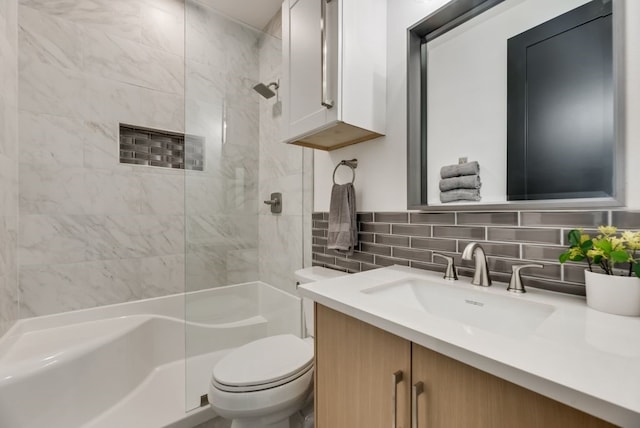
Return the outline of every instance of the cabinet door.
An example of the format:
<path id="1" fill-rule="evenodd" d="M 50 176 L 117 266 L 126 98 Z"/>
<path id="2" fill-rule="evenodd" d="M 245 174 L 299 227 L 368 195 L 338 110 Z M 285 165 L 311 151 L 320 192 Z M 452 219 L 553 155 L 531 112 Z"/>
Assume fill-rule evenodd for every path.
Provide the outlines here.
<path id="1" fill-rule="evenodd" d="M 411 347 L 410 342 L 338 312 L 316 304 L 316 341 L 315 380 L 316 384 L 315 405 L 316 428 L 393 428 L 393 412 L 396 407 L 397 428 L 409 428 L 409 392 Z M 393 373 L 401 370 L 403 378 L 396 386 L 393 381 Z M 397 387 L 397 403 L 392 398 Z"/>
<path id="2" fill-rule="evenodd" d="M 290 9 L 288 15 L 288 31 L 284 31 L 285 58 L 287 97 L 284 101 L 287 125 L 285 139 L 290 139 L 307 133 L 337 119 L 337 107 L 329 108 L 323 105 L 322 81 L 322 46 L 321 23 L 323 4 L 326 12 L 326 21 L 327 49 L 325 55 L 327 72 L 324 79 L 328 83 L 327 92 L 328 97 L 337 104 L 335 85 L 337 74 L 337 64 L 335 60 L 337 53 L 337 16 L 339 5 L 339 0 L 326 3 L 326 0 L 289 0 Z"/>
<path id="3" fill-rule="evenodd" d="M 612 427 L 613 425 L 558 402 L 418 345 L 413 344 L 413 351 L 412 383 L 423 381 L 425 391 L 417 397 L 418 427 L 485 428 L 567 428 Z"/>

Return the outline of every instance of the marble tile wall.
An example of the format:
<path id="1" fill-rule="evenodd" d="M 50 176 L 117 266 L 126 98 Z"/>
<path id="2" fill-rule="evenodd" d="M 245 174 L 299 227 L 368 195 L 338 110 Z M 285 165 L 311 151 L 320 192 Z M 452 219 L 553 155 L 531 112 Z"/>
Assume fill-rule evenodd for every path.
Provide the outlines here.
<path id="1" fill-rule="evenodd" d="M 585 263 L 568 263 L 561 265 L 558 260 L 559 255 L 566 249 L 568 232 L 574 228 L 581 228 L 595 235 L 597 226 L 604 224 L 616 225 L 620 230 L 640 230 L 640 212 L 613 210 L 579 211 L 429 212 L 389 212 L 358 213 L 359 245 L 353 255 L 347 257 L 327 248 L 328 212 L 313 212 L 313 264 L 349 272 L 357 272 L 396 264 L 440 272 L 444 272 L 446 261 L 433 255 L 439 253 L 453 257 L 460 275 L 473 276 L 473 262 L 461 261 L 461 252 L 471 241 L 480 242 L 486 253 L 489 267 L 494 281 L 509 282 L 512 265 L 528 263 L 541 263 L 544 269 L 531 269 L 522 274 L 524 285 L 572 294 L 585 295 L 584 276 Z"/>
<path id="2" fill-rule="evenodd" d="M 186 128 L 187 134 L 205 137 L 205 166 L 203 172 L 187 171 L 186 178 L 186 288 L 192 290 L 258 280 L 258 222 L 259 118 L 260 113 L 258 95 L 251 89 L 259 80 L 259 40 L 261 32 L 233 21 L 199 2 L 187 0 L 186 7 Z"/>
<path id="3" fill-rule="evenodd" d="M 41 315 L 174 293 L 258 279 L 258 225 L 257 216 L 259 103 L 251 88 L 259 80 L 258 32 L 221 16 L 197 2 L 177 0 L 19 0 L 19 76 L 20 182 L 19 195 L 20 317 Z M 118 126 L 122 123 L 198 135 L 206 138 L 206 171 L 178 171 L 118 164 Z M 227 120 L 227 144 L 221 143 L 223 105 Z M 185 16 L 189 24 L 185 35 Z"/>
<path id="4" fill-rule="evenodd" d="M 176 0 L 80 0 L 72 2 L 52 0 L 19 0 L 19 128 L 20 132 L 19 175 L 19 257 L 20 317 L 41 315 L 179 292 L 184 289 L 184 173 L 156 168 L 120 165 L 118 158 L 118 131 L 120 122 L 184 133 L 184 4 Z"/>
<path id="5" fill-rule="evenodd" d="M 268 199 L 272 192 L 281 192 L 283 196 L 283 214 L 272 214 L 268 206 L 261 203 L 259 209 L 259 270 L 261 280 L 295 295 L 295 280 L 292 272 L 311 263 L 311 209 L 313 192 L 312 185 L 312 150 L 284 144 L 280 141 L 281 101 L 277 96 L 270 99 L 260 99 L 260 154 L 259 191 L 260 200 Z M 265 29 L 265 34 L 260 40 L 259 56 L 260 60 L 260 81 L 266 84 L 277 80 L 281 77 L 282 53 L 281 26 L 281 14 L 277 13 Z"/>
<path id="6" fill-rule="evenodd" d="M 17 163 L 18 151 L 18 73 L 17 43 L 18 38 L 17 27 L 18 20 L 17 9 L 17 0 L 0 0 L 0 335 L 4 333 L 19 316 L 18 295 L 17 253 L 18 167 Z"/>

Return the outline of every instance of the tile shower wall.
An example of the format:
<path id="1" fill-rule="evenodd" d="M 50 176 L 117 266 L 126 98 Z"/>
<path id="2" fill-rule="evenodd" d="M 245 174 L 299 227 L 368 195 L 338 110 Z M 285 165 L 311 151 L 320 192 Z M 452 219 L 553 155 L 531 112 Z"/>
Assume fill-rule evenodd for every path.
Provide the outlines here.
<path id="1" fill-rule="evenodd" d="M 4 333 L 19 316 L 18 304 L 17 273 L 17 249 L 18 171 L 17 167 L 18 149 L 18 119 L 17 115 L 18 101 L 17 46 L 18 35 L 17 30 L 17 0 L 5 0 L 0 2 L 0 335 Z"/>
<path id="2" fill-rule="evenodd" d="M 19 0 L 19 42 L 20 216 L 19 239 L 21 317 L 53 313 L 179 292 L 183 290 L 184 242 L 184 172 L 120 165 L 118 159 L 118 131 L 120 122 L 184 133 L 184 104 L 183 3 L 172 0 L 81 0 L 77 1 Z"/>
<path id="3" fill-rule="evenodd" d="M 250 88 L 258 78 L 257 32 L 220 17 L 196 1 L 186 2 L 190 39 L 185 53 L 185 2 L 178 0 L 79 0 L 74 2 L 51 0 L 19 0 L 19 22 L 20 222 L 19 230 L 20 280 L 20 317 L 47 314 L 174 293 L 185 290 L 185 262 L 190 290 L 257 279 L 257 238 L 258 102 Z M 193 134 L 206 139 L 206 171 L 180 171 L 121 165 L 118 161 L 118 124 L 122 123 Z M 226 144 L 221 148 L 222 99 L 226 102 L 229 129 Z"/>
<path id="4" fill-rule="evenodd" d="M 313 194 L 311 185 L 312 181 L 312 150 L 282 143 L 280 129 L 282 104 L 279 98 L 274 97 L 270 99 L 260 99 L 260 153 L 259 194 L 261 199 L 268 199 L 271 192 L 282 192 L 284 201 L 282 214 L 271 214 L 269 206 L 260 203 L 259 212 L 259 271 L 261 280 L 291 293 L 295 293 L 295 280 L 292 272 L 311 262 L 311 209 Z M 266 35 L 261 38 L 259 51 L 260 59 L 260 81 L 266 84 L 278 80 L 282 74 L 281 14 L 277 13 L 265 29 Z"/>
<path id="5" fill-rule="evenodd" d="M 602 224 L 615 224 L 621 229 L 640 230 L 640 212 L 602 210 L 598 211 L 492 212 L 379 212 L 358 214 L 359 248 L 352 256 L 345 257 L 327 247 L 328 212 L 313 212 L 313 264 L 351 272 L 357 272 L 395 264 L 442 272 L 446 263 L 441 258 L 433 257 L 435 253 L 453 256 L 460 275 L 472 276 L 473 270 L 472 262 L 462 261 L 460 254 L 469 242 L 479 242 L 485 250 L 492 276 L 497 281 L 508 282 L 513 265 L 534 262 L 543 264 L 545 269 L 530 269 L 522 274 L 524 285 L 584 296 L 584 265 L 575 263 L 560 264 L 557 257 L 564 251 L 568 230 L 579 227 L 590 231 Z"/>
<path id="6" fill-rule="evenodd" d="M 259 42 L 261 32 L 232 21 L 200 3 L 188 0 L 186 14 L 186 133 L 205 138 L 204 172 L 186 170 L 186 235 L 187 239 L 186 258 L 187 290 L 193 290 L 254 280 L 258 280 L 258 181 L 259 159 L 259 96 L 251 89 L 259 81 Z"/>

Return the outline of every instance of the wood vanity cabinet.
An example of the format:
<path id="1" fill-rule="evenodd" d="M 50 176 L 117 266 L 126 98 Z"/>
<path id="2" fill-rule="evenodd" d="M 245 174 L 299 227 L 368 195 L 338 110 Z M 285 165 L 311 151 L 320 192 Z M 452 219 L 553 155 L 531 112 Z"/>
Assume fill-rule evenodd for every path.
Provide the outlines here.
<path id="1" fill-rule="evenodd" d="M 411 342 L 316 303 L 315 338 L 316 342 L 315 371 L 315 428 L 393 428 L 393 412 L 396 408 L 397 428 L 410 428 L 409 398 L 410 388 Z M 402 378 L 396 385 L 392 375 L 401 370 Z M 392 399 L 395 390 L 397 393 L 396 406 Z"/>
<path id="2" fill-rule="evenodd" d="M 613 425 L 573 408 L 443 355 L 413 343 L 412 348 L 412 383 L 423 382 L 425 391 L 417 397 L 418 427 L 476 427 L 488 428 L 507 427 L 530 428 L 613 427 Z"/>
<path id="3" fill-rule="evenodd" d="M 602 420 L 401 338 L 324 306 L 316 304 L 316 317 L 315 406 L 316 428 L 362 428 L 393 427 L 393 409 L 396 408 L 396 428 L 502 428 L 571 428 L 610 427 L 614 426 Z M 411 388 L 421 382 L 424 390 L 415 397 L 416 408 L 412 408 Z M 402 371 L 402 380 L 395 384 L 393 374 Z M 412 425 L 412 418 L 416 418 L 416 424 Z M 394 390 L 397 395 L 394 402 Z"/>

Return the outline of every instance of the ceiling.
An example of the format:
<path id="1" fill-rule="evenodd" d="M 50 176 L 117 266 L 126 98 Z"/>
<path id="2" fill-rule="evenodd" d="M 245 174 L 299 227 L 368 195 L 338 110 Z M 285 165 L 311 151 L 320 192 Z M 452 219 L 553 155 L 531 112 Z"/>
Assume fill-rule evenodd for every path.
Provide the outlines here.
<path id="1" fill-rule="evenodd" d="M 236 19 L 253 27 L 260 30 L 264 29 L 271 19 L 282 6 L 282 0 L 200 0 L 204 3 L 211 6 L 223 14 Z"/>

